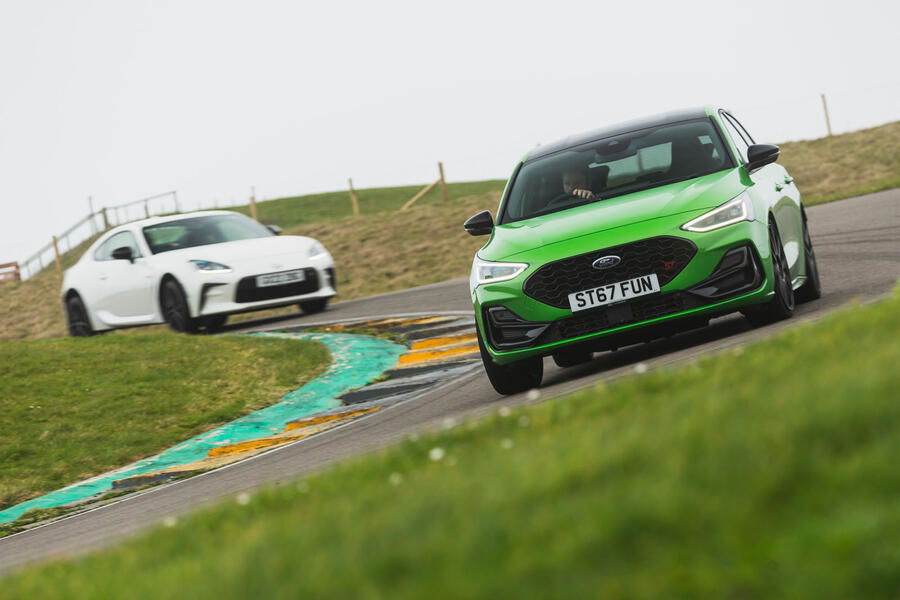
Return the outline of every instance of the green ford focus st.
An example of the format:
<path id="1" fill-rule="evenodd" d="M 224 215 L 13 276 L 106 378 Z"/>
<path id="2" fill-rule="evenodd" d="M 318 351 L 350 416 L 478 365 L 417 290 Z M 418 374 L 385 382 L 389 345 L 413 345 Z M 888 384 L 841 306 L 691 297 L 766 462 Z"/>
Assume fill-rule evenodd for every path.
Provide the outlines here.
<path id="1" fill-rule="evenodd" d="M 491 235 L 475 256 L 470 283 L 483 362 L 493 387 L 505 395 L 539 386 L 543 376 L 542 357 L 550 355 L 561 368 L 591 360 L 593 353 L 652 340 L 706 325 L 710 318 L 739 310 L 755 325 L 791 317 L 796 302 L 819 298 L 821 285 L 799 192 L 785 169 L 776 163 L 779 147 L 757 143 L 727 110 L 710 107 L 662 115 L 571 137 L 532 151 L 518 164 L 504 191 L 495 221 L 488 210 L 471 217 L 464 226 L 471 235 Z"/>

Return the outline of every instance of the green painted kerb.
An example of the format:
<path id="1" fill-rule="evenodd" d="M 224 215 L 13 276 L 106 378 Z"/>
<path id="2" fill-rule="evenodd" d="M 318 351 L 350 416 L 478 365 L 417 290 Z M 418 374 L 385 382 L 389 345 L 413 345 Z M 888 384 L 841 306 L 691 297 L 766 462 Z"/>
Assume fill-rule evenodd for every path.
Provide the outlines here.
<path id="1" fill-rule="evenodd" d="M 258 336 L 313 340 L 324 344 L 331 353 L 332 361 L 326 372 L 297 390 L 287 394 L 277 404 L 258 411 L 188 440 L 161 453 L 112 472 L 104 474 L 0 511 L 0 524 L 13 521 L 26 512 L 36 509 L 56 507 L 88 498 L 111 490 L 113 481 L 190 463 L 204 459 L 211 448 L 247 441 L 282 432 L 289 421 L 340 406 L 339 396 L 352 389 L 366 385 L 397 364 L 400 355 L 407 351 L 406 347 L 380 338 L 351 334 L 313 334 L 276 332 L 253 334 Z"/>

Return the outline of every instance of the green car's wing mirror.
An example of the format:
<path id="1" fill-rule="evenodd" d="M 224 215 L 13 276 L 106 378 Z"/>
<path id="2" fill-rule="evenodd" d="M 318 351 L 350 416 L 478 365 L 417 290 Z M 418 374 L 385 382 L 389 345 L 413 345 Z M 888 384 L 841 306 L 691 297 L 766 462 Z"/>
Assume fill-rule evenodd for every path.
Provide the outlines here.
<path id="1" fill-rule="evenodd" d="M 469 218 L 464 224 L 464 228 L 471 236 L 489 235 L 493 230 L 494 226 L 494 222 L 490 211 L 485 210 Z"/>

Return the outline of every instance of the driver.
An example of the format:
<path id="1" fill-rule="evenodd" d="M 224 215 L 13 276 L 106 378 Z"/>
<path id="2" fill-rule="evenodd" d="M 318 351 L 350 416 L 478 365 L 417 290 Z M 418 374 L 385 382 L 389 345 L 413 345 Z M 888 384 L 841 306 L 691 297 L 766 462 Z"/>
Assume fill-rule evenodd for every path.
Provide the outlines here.
<path id="1" fill-rule="evenodd" d="M 574 168 L 565 170 L 562 174 L 562 185 L 565 193 L 584 199 L 592 199 L 596 197 L 591 190 L 591 178 L 588 169 Z"/>

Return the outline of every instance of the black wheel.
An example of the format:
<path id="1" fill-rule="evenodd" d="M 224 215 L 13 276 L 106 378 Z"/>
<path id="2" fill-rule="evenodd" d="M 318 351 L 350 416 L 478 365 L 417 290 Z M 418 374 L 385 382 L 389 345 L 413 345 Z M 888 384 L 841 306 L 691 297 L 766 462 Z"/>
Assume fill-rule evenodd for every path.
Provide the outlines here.
<path id="1" fill-rule="evenodd" d="M 540 386 L 543 376 L 543 361 L 541 357 L 528 358 L 508 365 L 499 365 L 493 362 L 484 345 L 480 332 L 478 330 L 477 335 L 481 356 L 485 370 L 492 385 L 497 392 L 504 395 L 510 395 L 526 391 Z"/>
<path id="2" fill-rule="evenodd" d="M 777 227 L 773 220 L 769 222 L 769 236 L 774 284 L 774 297 L 767 303 L 761 306 L 748 308 L 741 311 L 752 325 L 759 326 L 789 318 L 793 313 L 795 302 L 789 267 Z"/>
<path id="3" fill-rule="evenodd" d="M 571 367 L 588 362 L 593 359 L 593 351 L 575 348 L 573 349 L 567 349 L 551 355 L 556 365 L 562 368 Z"/>
<path id="4" fill-rule="evenodd" d="M 181 287 L 176 281 L 169 279 L 164 282 L 161 291 L 161 306 L 164 318 L 172 330 L 177 332 L 192 333 L 197 332 L 199 324 L 197 319 L 191 318 L 186 299 L 183 291 Z"/>
<path id="5" fill-rule="evenodd" d="M 312 300 L 298 303 L 300 308 L 305 314 L 312 314 L 322 312 L 326 308 L 329 298 L 322 298 L 320 299 Z"/>
<path id="6" fill-rule="evenodd" d="M 228 315 L 213 315 L 204 317 L 201 319 L 203 326 L 206 330 L 206 331 L 211 333 L 220 330 L 224 325 L 227 319 Z"/>
<path id="7" fill-rule="evenodd" d="M 806 272 L 807 279 L 796 292 L 797 301 L 803 303 L 815 300 L 821 297 L 821 286 L 815 253 L 813 248 L 811 238 L 808 229 L 805 211 L 803 211 L 803 236 Z"/>
<path id="8" fill-rule="evenodd" d="M 93 335 L 94 333 L 89 320 L 86 309 L 80 297 L 76 295 L 72 295 L 66 301 L 65 307 L 66 307 L 68 331 L 71 337 L 88 337 Z"/>

